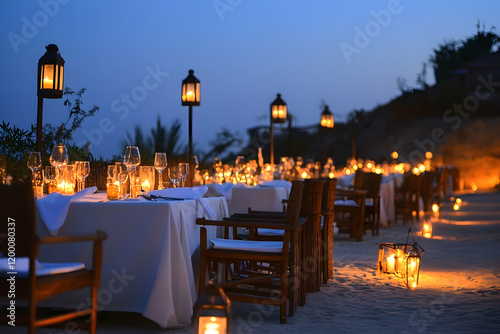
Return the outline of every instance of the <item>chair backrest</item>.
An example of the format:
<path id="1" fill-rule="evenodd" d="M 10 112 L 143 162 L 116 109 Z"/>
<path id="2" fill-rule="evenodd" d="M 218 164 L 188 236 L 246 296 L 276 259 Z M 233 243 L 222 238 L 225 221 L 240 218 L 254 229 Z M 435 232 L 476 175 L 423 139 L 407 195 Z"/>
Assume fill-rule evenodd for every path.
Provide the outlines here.
<path id="1" fill-rule="evenodd" d="M 359 169 L 357 170 L 356 170 L 354 179 L 353 188 L 357 190 L 363 190 L 364 176 L 366 173 Z"/>
<path id="2" fill-rule="evenodd" d="M 322 203 L 321 198 L 322 198 L 324 181 L 320 180 L 306 179 L 304 182 L 304 188 L 300 213 L 300 215 L 305 217 L 309 217 L 321 214 L 321 207 Z"/>
<path id="3" fill-rule="evenodd" d="M 325 211 L 330 211 L 334 210 L 334 206 L 336 191 L 337 181 L 339 181 L 335 178 L 331 179 L 326 179 L 323 187 L 322 204 L 322 210 Z"/>
<path id="4" fill-rule="evenodd" d="M 292 185 L 289 198 L 287 210 L 286 215 L 286 220 L 287 224 L 293 224 L 297 223 L 301 210 L 301 206 L 303 195 L 304 188 L 304 184 L 300 181 L 292 181 Z"/>
<path id="5" fill-rule="evenodd" d="M 14 252 L 16 257 L 29 257 L 34 246 L 36 226 L 35 213 L 35 203 L 33 189 L 29 182 L 19 185 L 0 185 L 0 215 L 1 219 L 6 220 L 0 223 L 0 251 L 5 256 L 12 256 L 8 254 Z"/>
<path id="6" fill-rule="evenodd" d="M 364 176 L 363 182 L 363 186 L 361 190 L 367 190 L 367 197 L 373 197 L 378 195 L 380 191 L 380 188 L 382 180 L 382 174 L 372 173 L 365 173 Z"/>

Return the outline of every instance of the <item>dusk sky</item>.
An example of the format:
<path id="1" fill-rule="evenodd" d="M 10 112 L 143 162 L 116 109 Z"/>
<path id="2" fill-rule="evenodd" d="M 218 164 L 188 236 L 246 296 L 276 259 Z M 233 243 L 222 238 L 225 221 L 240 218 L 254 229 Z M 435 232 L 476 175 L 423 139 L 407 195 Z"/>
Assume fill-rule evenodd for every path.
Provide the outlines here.
<path id="1" fill-rule="evenodd" d="M 223 127 L 240 133 L 247 140 L 246 128 L 269 124 L 269 106 L 279 92 L 288 105 L 288 111 L 295 117 L 294 126 L 304 126 L 319 123 L 321 101 L 327 102 L 337 121 L 345 121 L 348 113 L 355 109 L 371 110 L 399 95 L 397 77 L 404 78 L 410 86 L 415 86 L 416 77 L 435 48 L 446 40 L 460 40 L 475 34 L 478 20 L 484 23 L 487 31 L 493 26 L 500 28 L 500 1 L 454 0 L 349 1 L 247 0 L 166 1 L 113 0 L 44 0 L 36 1 L 0 0 L 1 70 L 0 109 L 1 119 L 26 129 L 36 122 L 37 99 L 36 88 L 38 59 L 44 54 L 46 44 L 57 44 L 65 62 L 65 85 L 75 90 L 85 87 L 84 110 L 96 105 L 102 109 L 92 118 L 86 121 L 74 137 L 77 143 L 92 141 L 92 154 L 108 158 L 121 153 L 118 143 L 138 124 L 148 133 L 160 114 L 163 123 L 169 125 L 177 118 L 183 123 L 183 143 L 187 144 L 188 108 L 181 106 L 180 96 L 181 82 L 192 68 L 201 83 L 201 105 L 193 110 L 195 154 L 198 148 L 208 152 L 208 144 Z M 44 123 L 58 124 L 66 120 L 68 113 L 61 100 L 44 99 Z M 427 83 L 434 84 L 433 70 L 428 66 Z"/>

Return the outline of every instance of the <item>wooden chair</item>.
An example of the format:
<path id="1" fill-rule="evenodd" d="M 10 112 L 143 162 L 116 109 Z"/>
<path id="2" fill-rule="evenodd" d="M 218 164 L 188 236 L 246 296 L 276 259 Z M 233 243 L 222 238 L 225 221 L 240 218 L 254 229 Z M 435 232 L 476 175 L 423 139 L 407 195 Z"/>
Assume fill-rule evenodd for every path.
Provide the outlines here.
<path id="1" fill-rule="evenodd" d="M 10 186 L 0 185 L 0 218 L 7 220 L 1 224 L 0 253 L 11 256 L 9 247 L 11 240 L 7 237 L 14 237 L 16 262 L 15 293 L 16 302 L 22 299 L 28 299 L 28 315 L 26 320 L 30 334 L 34 334 L 36 328 L 47 326 L 84 316 L 90 316 L 90 333 L 96 333 L 97 311 L 97 294 L 100 280 L 102 257 L 102 241 L 107 238 L 106 233 L 98 230 L 96 234 L 76 237 L 68 236 L 59 236 L 39 238 L 36 233 L 35 204 L 32 186 L 27 183 L 23 185 L 14 185 Z M 93 241 L 93 258 L 92 269 L 79 269 L 74 263 L 70 266 L 55 266 L 55 264 L 44 264 L 44 267 L 50 267 L 70 271 L 62 274 L 42 274 L 40 264 L 36 261 L 40 244 L 51 243 Z M 80 289 L 90 286 L 90 305 L 88 309 L 78 310 L 47 318 L 38 319 L 36 313 L 36 305 L 43 300 L 72 289 Z M 3 296 L 7 296 L 7 292 L 9 288 L 9 283 L 5 278 L 1 278 L 0 287 Z M 29 266 L 23 269 L 19 267 L 21 258 L 28 258 Z M 16 318 L 16 325 L 23 319 Z M 12 275 L 7 272 L 8 277 Z"/>
<path id="2" fill-rule="evenodd" d="M 200 277 L 199 294 L 203 291 L 206 280 L 206 272 L 217 271 L 218 264 L 224 264 L 228 267 L 232 268 L 231 275 L 217 285 L 222 288 L 231 300 L 253 303 L 272 303 L 280 306 L 280 323 L 286 323 L 287 300 L 289 291 L 298 291 L 299 275 L 300 271 L 299 264 L 299 240 L 300 230 L 307 220 L 299 216 L 304 187 L 301 182 L 293 182 L 285 219 L 239 219 L 227 218 L 222 221 L 207 220 L 203 218 L 197 219 L 197 225 L 208 225 L 224 227 L 224 239 L 213 238 L 207 241 L 207 232 L 205 227 L 200 228 L 200 247 L 201 251 L 200 264 Z M 229 240 L 229 228 L 237 228 L 240 227 L 247 228 L 253 230 L 261 228 L 284 230 L 282 241 L 236 240 Z"/>
<path id="3" fill-rule="evenodd" d="M 336 199 L 334 203 L 335 207 L 335 219 L 340 233 L 349 233 L 351 238 L 355 238 L 359 242 L 363 240 L 365 215 L 365 210 L 367 190 L 358 190 L 336 189 Z"/>
<path id="4" fill-rule="evenodd" d="M 321 232 L 321 210 L 324 180 L 314 179 L 307 179 L 303 181 L 304 185 L 304 189 L 301 206 L 300 216 L 307 218 L 307 222 L 303 232 L 301 251 L 302 272 L 301 279 L 300 302 L 301 306 L 305 305 L 306 299 L 306 292 L 314 292 L 320 290 L 321 282 L 322 241 Z M 249 218 L 254 219 L 277 218 L 275 219 L 283 218 L 285 213 L 280 212 L 260 211 L 254 211 L 250 207 L 247 214 L 238 214 L 232 215 L 236 218 Z M 250 233 L 250 238 L 258 240 L 279 240 L 283 237 L 277 233 L 270 233 L 270 231 L 259 229 Z"/>
<path id="5" fill-rule="evenodd" d="M 395 189 L 395 207 L 396 219 L 398 216 L 402 216 L 404 224 L 408 221 L 413 221 L 414 215 L 418 221 L 420 214 L 419 202 L 421 195 L 421 186 L 422 174 L 416 175 L 407 172 L 404 176 L 403 181 L 401 187 Z"/>
<path id="6" fill-rule="evenodd" d="M 380 221 L 380 188 L 382 180 L 382 174 L 372 173 L 363 173 L 363 180 L 362 184 L 358 190 L 367 190 L 366 198 L 365 211 L 364 234 L 368 228 L 372 230 L 372 235 L 379 235 Z"/>
<path id="7" fill-rule="evenodd" d="M 323 217 L 322 236 L 322 248 L 321 259 L 323 283 L 327 283 L 329 278 L 333 278 L 333 249 L 334 235 L 333 231 L 334 223 L 334 215 L 335 199 L 337 180 L 336 178 L 332 179 L 326 179 L 323 188 L 321 211 Z"/>

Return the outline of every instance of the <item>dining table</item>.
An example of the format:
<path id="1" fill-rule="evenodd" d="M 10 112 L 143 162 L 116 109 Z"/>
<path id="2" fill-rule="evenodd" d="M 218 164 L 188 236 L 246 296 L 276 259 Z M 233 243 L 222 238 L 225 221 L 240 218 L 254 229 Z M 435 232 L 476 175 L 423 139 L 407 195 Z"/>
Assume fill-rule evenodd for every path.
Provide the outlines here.
<path id="1" fill-rule="evenodd" d="M 266 211 L 284 211 L 283 200 L 288 199 L 291 187 L 291 183 L 286 181 L 277 180 L 276 182 L 269 182 L 260 184 L 255 186 L 239 185 L 233 186 L 230 195 L 226 196 L 227 198 L 229 214 L 232 215 L 236 213 L 247 213 L 249 208 L 253 210 Z"/>
<path id="2" fill-rule="evenodd" d="M 57 231 L 57 235 L 77 235 L 93 233 L 97 230 L 107 231 L 108 239 L 103 242 L 102 273 L 98 296 L 98 310 L 140 313 L 145 317 L 155 322 L 162 328 L 172 328 L 190 326 L 193 313 L 193 306 L 197 298 L 197 273 L 199 265 L 200 228 L 196 223 L 196 218 L 207 217 L 206 210 L 209 206 L 215 215 L 215 219 L 221 219 L 229 215 L 226 199 L 222 197 L 204 197 L 200 199 L 171 199 L 151 201 L 143 199 L 130 199 L 111 201 L 106 199 L 106 193 L 96 193 L 71 202 L 63 224 Z M 86 245 L 79 244 L 49 244 L 41 246 L 38 260 L 45 262 L 82 262 L 88 267 L 92 267 L 91 244 Z M 40 306 L 81 307 L 89 303 L 88 290 L 72 291 L 43 302 Z M 37 225 L 38 233 L 41 237 L 51 234 L 39 214 Z M 209 229 L 208 234 L 214 238 L 218 232 L 214 229 Z"/>

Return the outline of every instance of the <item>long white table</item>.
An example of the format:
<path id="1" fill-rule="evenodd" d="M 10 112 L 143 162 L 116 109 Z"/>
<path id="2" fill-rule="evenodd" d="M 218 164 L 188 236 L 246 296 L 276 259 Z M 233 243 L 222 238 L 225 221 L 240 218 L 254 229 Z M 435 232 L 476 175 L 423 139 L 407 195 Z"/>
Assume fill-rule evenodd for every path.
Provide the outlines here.
<path id="1" fill-rule="evenodd" d="M 103 244 L 103 261 L 101 281 L 98 297 L 99 310 L 137 312 L 159 324 L 163 328 L 189 326 L 197 293 L 193 268 L 192 257 L 199 246 L 199 227 L 195 223 L 196 218 L 205 216 L 202 209 L 196 200 L 174 201 L 118 201 L 100 202 L 87 197 L 80 201 L 71 203 L 65 223 L 59 230 L 59 235 L 75 235 L 92 233 L 99 229 L 108 232 L 108 238 Z M 84 262 L 86 266 L 91 266 L 91 244 L 76 243 L 63 245 L 43 245 L 38 259 L 43 262 Z M 42 304 L 48 306 L 73 307 L 89 303 L 88 292 L 83 290 L 72 292 L 59 296 L 52 302 L 48 300 Z M 227 205 L 224 197 L 204 198 L 215 212 L 218 220 L 229 215 Z M 38 231 L 41 236 L 48 235 L 48 231 L 39 218 Z M 210 234 L 215 237 L 216 231 L 212 230 Z"/>

